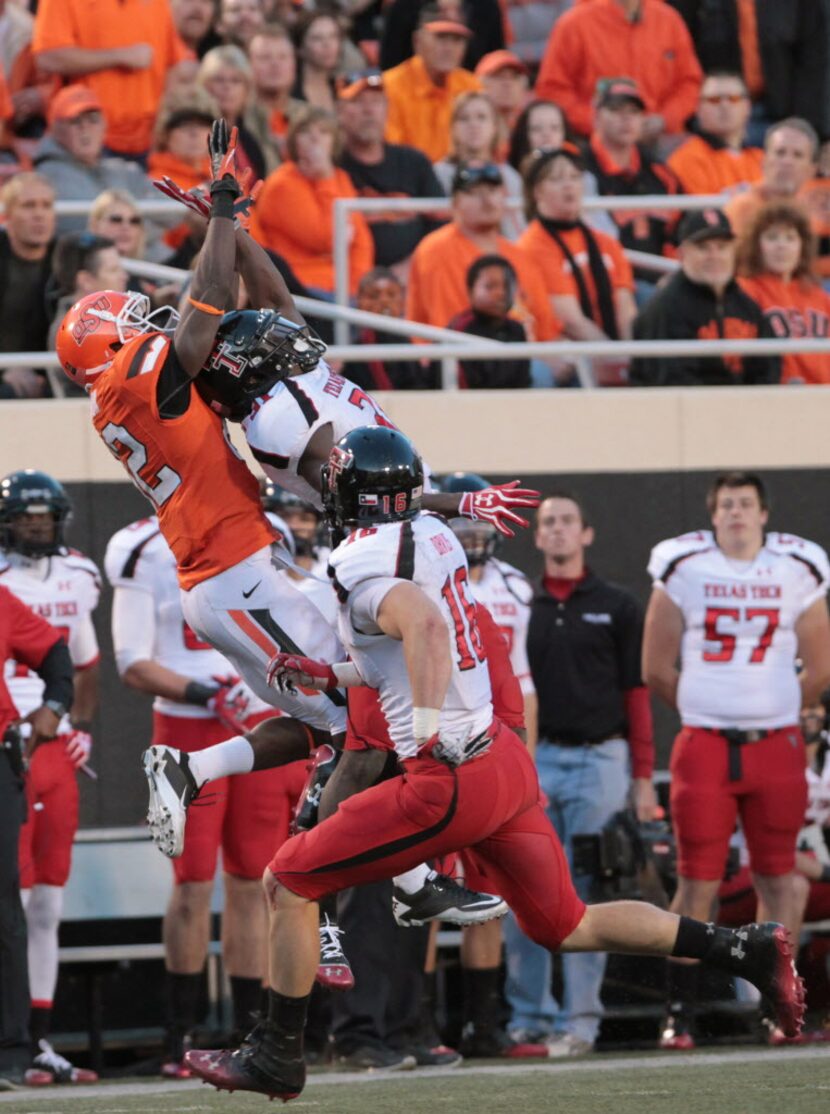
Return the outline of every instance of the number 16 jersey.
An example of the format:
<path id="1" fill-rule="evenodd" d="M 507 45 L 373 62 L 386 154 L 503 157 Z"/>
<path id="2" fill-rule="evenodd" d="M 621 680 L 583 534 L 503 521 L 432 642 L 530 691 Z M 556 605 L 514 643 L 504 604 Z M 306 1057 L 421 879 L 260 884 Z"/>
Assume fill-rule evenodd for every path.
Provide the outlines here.
<path id="1" fill-rule="evenodd" d="M 681 671 L 676 702 L 684 725 L 716 728 L 775 729 L 799 722 L 800 687 L 794 666 L 797 652 L 796 624 L 800 616 L 827 592 L 830 566 L 824 549 L 797 536 L 769 532 L 754 561 L 731 560 L 722 553 L 711 531 L 703 531 L 660 542 L 652 552 L 648 567 L 655 586 L 665 591 L 683 613 L 684 627 L 681 646 Z"/>

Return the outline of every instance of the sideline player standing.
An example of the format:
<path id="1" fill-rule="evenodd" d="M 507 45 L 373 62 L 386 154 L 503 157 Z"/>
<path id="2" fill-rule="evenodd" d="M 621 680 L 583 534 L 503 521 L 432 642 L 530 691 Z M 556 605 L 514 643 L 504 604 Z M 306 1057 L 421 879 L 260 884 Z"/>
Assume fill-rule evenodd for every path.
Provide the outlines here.
<path id="1" fill-rule="evenodd" d="M 206 958 L 217 856 L 221 847 L 225 902 L 222 917 L 222 953 L 231 988 L 234 1027 L 237 1031 L 249 1028 L 249 1015 L 260 1008 L 261 989 L 267 972 L 267 913 L 259 882 L 278 841 L 287 838 L 291 812 L 305 780 L 305 763 L 299 760 L 284 767 L 213 782 L 211 805 L 189 811 L 184 853 L 173 861 L 175 883 L 164 919 L 163 934 L 166 955 L 167 1013 L 162 1075 L 181 1079 L 191 1074 L 182 1062 L 190 1033 L 197 1023 L 202 972 Z M 209 644 L 201 641 L 188 626 L 182 614 L 174 557 L 162 534 L 155 516 L 124 527 L 109 540 L 104 569 L 113 588 L 112 632 L 117 668 L 126 685 L 154 696 L 152 745 L 170 744 L 190 754 L 244 732 L 274 713 L 233 676 L 228 662 Z"/>
<path id="2" fill-rule="evenodd" d="M 729 841 L 739 815 L 749 852 L 760 917 L 774 919 L 797 932 L 798 904 L 794 872 L 796 841 L 807 803 L 804 744 L 799 724 L 800 708 L 814 705 L 830 680 L 830 627 L 826 599 L 830 570 L 826 554 L 818 545 L 793 535 L 765 532 L 769 511 L 764 482 L 754 473 L 732 472 L 719 475 L 708 491 L 707 506 L 713 528 L 663 541 L 653 549 L 648 568 L 654 582 L 645 625 L 642 673 L 651 690 L 679 712 L 682 725 L 671 755 L 671 814 L 677 841 L 679 884 L 671 908 L 684 916 L 709 917 L 725 868 Z M 685 1049 L 695 1046 L 691 1028 L 698 967 L 673 962 L 669 966 L 669 1008 L 660 1046 Z M 795 668 L 796 656 L 804 663 L 800 683 Z"/>
<path id="3" fill-rule="evenodd" d="M 487 666 L 470 594 L 466 561 L 458 541 L 441 519 L 421 512 L 423 465 L 409 442 L 397 431 L 377 427 L 355 430 L 333 448 L 325 476 L 328 518 L 341 539 L 329 562 L 340 605 L 339 624 L 351 661 L 353 679 L 376 687 L 404 773 L 356 796 L 319 825 L 285 843 L 263 876 L 271 907 L 271 987 L 268 1018 L 238 1051 L 189 1052 L 186 1060 L 196 1073 L 219 1087 L 294 1098 L 304 1087 L 303 1027 L 318 961 L 317 900 L 327 893 L 406 870 L 428 856 L 473 846 L 503 895 L 514 908 L 525 931 L 550 949 L 619 951 L 696 957 L 750 979 L 774 999 L 782 1028 L 796 1034 L 803 1015 L 803 986 L 795 973 L 786 930 L 780 925 L 748 925 L 735 932 L 678 916 L 642 902 L 618 902 L 586 907 L 574 891 L 563 850 L 542 808 L 534 765 L 520 739 L 493 717 Z M 334 685 L 336 673 L 330 664 L 306 661 L 291 669 L 279 654 L 268 673 L 276 683 Z"/>
<path id="4" fill-rule="evenodd" d="M 44 473 L 26 469 L 0 479 L 0 582 L 63 635 L 75 670 L 74 700 L 71 708 L 53 708 L 60 721 L 54 737 L 41 742 L 33 752 L 26 782 L 28 814 L 20 836 L 20 876 L 27 922 L 29 976 L 32 1004 L 29 1022 L 33 1062 L 25 1078 L 31 1086 L 63 1082 L 94 1082 L 98 1077 L 92 1070 L 77 1068 L 55 1052 L 48 1040 L 52 1006 L 58 975 L 58 934 L 65 886 L 70 872 L 73 839 L 78 826 L 79 794 L 76 772 L 85 769 L 92 745 L 91 727 L 98 700 L 98 644 L 91 616 L 99 600 L 100 582 L 97 566 L 84 555 L 65 546 L 64 531 L 71 514 L 71 504 L 61 483 Z M 42 704 L 44 681 L 24 663 L 5 662 L 6 684 L 22 718 Z"/>

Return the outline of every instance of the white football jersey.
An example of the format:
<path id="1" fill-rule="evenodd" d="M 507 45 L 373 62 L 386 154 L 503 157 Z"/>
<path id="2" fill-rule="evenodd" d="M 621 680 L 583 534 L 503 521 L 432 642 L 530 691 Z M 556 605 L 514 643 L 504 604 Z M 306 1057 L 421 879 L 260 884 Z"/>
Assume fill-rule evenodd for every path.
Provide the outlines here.
<path id="1" fill-rule="evenodd" d="M 314 371 L 279 381 L 262 400 L 257 400 L 251 413 L 241 424 L 254 456 L 272 481 L 322 510 L 320 495 L 298 473 L 298 466 L 310 440 L 320 427 L 331 424 L 334 444 L 355 428 L 371 425 L 397 428 L 371 396 L 349 380 L 334 373 L 322 359 Z M 424 464 L 425 476 L 424 490 L 430 490 L 428 468 Z"/>
<path id="2" fill-rule="evenodd" d="M 652 551 L 648 568 L 656 586 L 664 590 L 683 613 L 684 627 L 681 648 L 681 671 L 677 700 L 682 722 L 690 726 L 774 729 L 799 722 L 800 688 L 795 669 L 797 646 L 795 626 L 800 615 L 827 592 L 830 569 L 826 552 L 814 543 L 792 535 L 768 533 L 757 557 L 751 562 L 733 561 L 722 554 L 711 531 L 701 531 L 661 542 Z"/>
<path id="3" fill-rule="evenodd" d="M 483 566 L 482 575 L 479 580 L 471 580 L 470 586 L 475 599 L 487 608 L 508 642 L 512 669 L 525 695 L 532 694 L 534 689 L 527 656 L 527 636 L 533 587 L 522 572 L 506 562 L 491 557 Z"/>
<path id="4" fill-rule="evenodd" d="M 0 582 L 34 611 L 62 633 L 68 646 L 73 665 L 80 670 L 90 667 L 98 661 L 99 651 L 92 615 L 100 596 L 100 576 L 97 566 L 88 558 L 75 550 L 68 549 L 53 557 L 29 558 L 13 552 L 0 552 Z M 14 703 L 23 718 L 41 704 L 44 686 L 40 677 L 23 664 L 8 659 L 4 669 L 5 680 Z M 61 732 L 72 729 L 67 718 L 61 725 Z"/>
<path id="5" fill-rule="evenodd" d="M 465 554 L 453 532 L 440 517 L 424 513 L 409 521 L 389 523 L 355 531 L 332 552 L 329 566 L 339 601 L 339 632 L 344 645 L 366 683 L 379 690 L 381 705 L 396 752 L 405 759 L 417 753 L 412 732 L 412 699 L 402 642 L 383 635 L 375 620 L 384 597 L 399 581 L 412 581 L 439 607 L 445 619 L 453 664 L 452 680 L 441 712 L 439 733 L 443 742 L 461 746 L 487 729 L 493 720 L 489 674 L 482 642 L 476 622 Z"/>
<path id="6" fill-rule="evenodd" d="M 203 684 L 211 684 L 215 677 L 235 675 L 234 667 L 212 646 L 201 640 L 186 623 L 182 611 L 175 559 L 160 530 L 157 517 L 153 516 L 130 524 L 113 535 L 107 547 L 104 564 L 107 577 L 113 588 L 144 593 L 152 598 L 155 623 L 151 641 L 147 642 L 150 659 L 172 671 Z M 212 714 L 206 707 L 181 703 L 157 696 L 154 700 L 153 709 L 168 716 L 194 718 L 211 718 Z M 114 623 L 113 638 L 116 655 L 130 646 L 136 632 L 118 629 Z M 270 707 L 250 693 L 249 716 L 265 710 Z M 148 632 L 142 631 L 139 636 L 145 640 Z"/>

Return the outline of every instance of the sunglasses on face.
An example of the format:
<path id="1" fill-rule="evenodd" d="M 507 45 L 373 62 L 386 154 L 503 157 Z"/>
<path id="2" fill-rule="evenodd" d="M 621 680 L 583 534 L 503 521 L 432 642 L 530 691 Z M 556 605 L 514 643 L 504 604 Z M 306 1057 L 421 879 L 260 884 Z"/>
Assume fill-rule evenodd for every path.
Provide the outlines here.
<path id="1" fill-rule="evenodd" d="M 456 186 L 466 187 L 482 183 L 490 185 L 503 185 L 503 180 L 499 168 L 494 164 L 488 164 L 478 167 L 464 167 L 457 172 L 455 179 Z"/>
<path id="2" fill-rule="evenodd" d="M 701 102 L 710 105 L 716 105 L 724 103 L 734 104 L 738 104 L 746 99 L 746 94 L 742 93 L 738 94 L 734 94 L 706 95 L 701 97 Z"/>
<path id="3" fill-rule="evenodd" d="M 111 214 L 104 218 L 104 219 L 112 223 L 119 224 L 127 223 L 134 226 L 142 225 L 142 217 L 138 215 L 128 216 L 121 214 Z"/>

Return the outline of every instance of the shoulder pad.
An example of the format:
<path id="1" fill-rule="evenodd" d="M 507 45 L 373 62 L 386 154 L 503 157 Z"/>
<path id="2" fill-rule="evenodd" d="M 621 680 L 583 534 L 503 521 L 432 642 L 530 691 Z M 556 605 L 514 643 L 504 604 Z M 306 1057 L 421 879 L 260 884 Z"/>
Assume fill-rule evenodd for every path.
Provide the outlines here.
<path id="1" fill-rule="evenodd" d="M 648 563 L 648 570 L 653 580 L 665 583 L 678 566 L 686 559 L 700 553 L 707 552 L 717 547 L 711 530 L 693 532 L 662 541 L 653 548 Z"/>
<path id="2" fill-rule="evenodd" d="M 166 543 L 162 537 L 157 519 L 153 517 L 140 520 L 121 529 L 111 538 L 106 551 L 104 565 L 108 580 L 113 584 L 135 579 L 139 558 L 150 556 L 160 543 L 163 549 L 167 550 Z"/>
<path id="3" fill-rule="evenodd" d="M 765 547 L 775 554 L 790 557 L 803 563 L 815 578 L 818 584 L 826 584 L 830 578 L 830 562 L 826 551 L 816 543 L 795 535 L 776 532 L 766 534 Z"/>
<path id="4" fill-rule="evenodd" d="M 329 575 L 333 577 L 337 586 L 347 593 L 366 580 L 379 577 L 412 579 L 411 567 L 414 563 L 414 543 L 412 539 L 412 525 L 408 522 L 394 522 L 355 531 L 333 551 L 329 558 Z"/>

